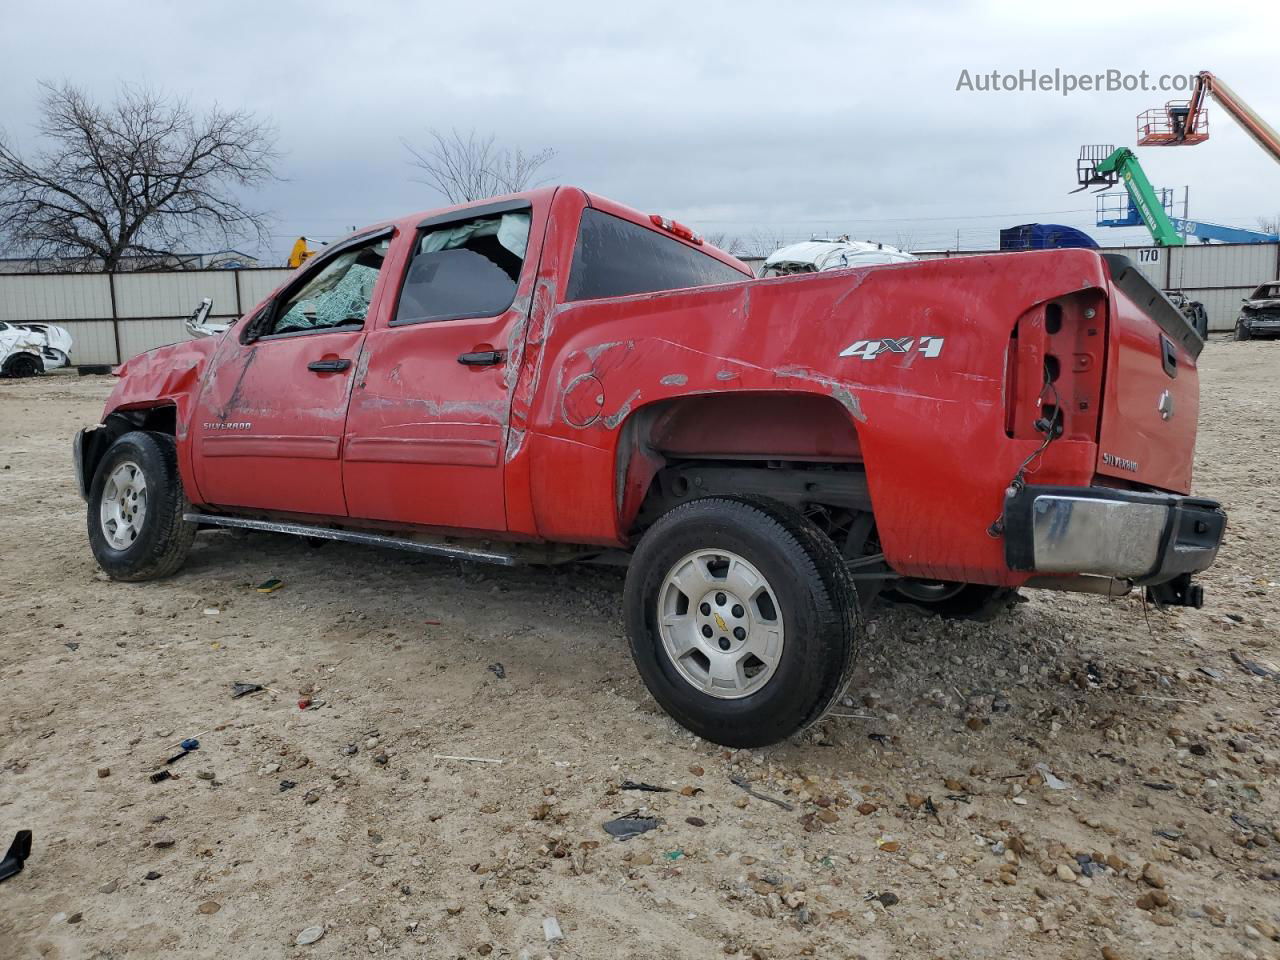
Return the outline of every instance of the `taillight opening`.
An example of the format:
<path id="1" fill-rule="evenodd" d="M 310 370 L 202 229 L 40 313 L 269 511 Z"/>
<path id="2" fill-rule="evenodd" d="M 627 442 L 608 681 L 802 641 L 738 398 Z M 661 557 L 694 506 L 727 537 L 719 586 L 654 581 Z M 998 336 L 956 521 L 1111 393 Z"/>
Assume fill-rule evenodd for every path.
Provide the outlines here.
<path id="1" fill-rule="evenodd" d="M 1011 333 L 1006 361 L 1005 398 L 1005 433 L 1012 438 L 1038 438 L 1047 434 L 1072 440 L 1096 441 L 1098 435 L 1105 345 L 1105 298 L 1101 291 L 1087 290 L 1038 304 L 1019 318 Z"/>

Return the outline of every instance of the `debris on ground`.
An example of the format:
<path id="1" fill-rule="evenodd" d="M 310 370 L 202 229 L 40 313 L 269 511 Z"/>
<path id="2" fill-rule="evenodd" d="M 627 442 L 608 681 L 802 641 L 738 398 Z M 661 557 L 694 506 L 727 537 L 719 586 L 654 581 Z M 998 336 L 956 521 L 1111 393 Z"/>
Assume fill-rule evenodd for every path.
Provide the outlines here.
<path id="1" fill-rule="evenodd" d="M 1268 668 L 1250 659 L 1244 657 L 1235 650 L 1231 650 L 1230 655 L 1233 661 L 1245 671 L 1255 676 L 1273 680 L 1280 679 L 1280 671 Z"/>
<path id="2" fill-rule="evenodd" d="M 1057 777 L 1045 763 L 1037 763 L 1034 768 L 1038 771 L 1046 786 L 1053 790 L 1067 790 L 1071 788 L 1071 784 Z"/>
<path id="3" fill-rule="evenodd" d="M 256 592 L 263 593 L 271 593 L 280 589 L 285 585 L 283 581 L 277 578 L 271 578 L 257 585 Z"/>
<path id="4" fill-rule="evenodd" d="M 31 830 L 19 830 L 4 857 L 0 862 L 0 881 L 6 880 L 22 871 L 26 860 L 30 857 L 33 835 Z"/>
<path id="5" fill-rule="evenodd" d="M 501 680 L 506 678 L 506 671 L 504 665 L 500 662 L 496 662 L 488 665 L 487 669 L 494 674 L 497 679 Z"/>
<path id="6" fill-rule="evenodd" d="M 795 809 L 794 805 L 782 800 L 756 791 L 751 784 L 746 778 L 738 776 L 731 776 L 730 782 L 742 789 L 750 795 L 758 799 L 775 805 L 786 811 L 792 811 Z"/>
<path id="7" fill-rule="evenodd" d="M 543 919 L 543 929 L 545 941 L 550 942 L 558 941 L 563 939 L 563 933 L 556 917 L 549 916 Z"/>
<path id="8" fill-rule="evenodd" d="M 166 764 L 171 764 L 184 757 L 194 751 L 199 749 L 200 743 L 198 739 L 194 738 L 189 738 L 181 741 L 179 751 L 168 757 L 165 761 Z"/>
<path id="9" fill-rule="evenodd" d="M 603 828 L 612 836 L 620 840 L 626 840 L 649 831 L 656 829 L 660 821 L 656 818 L 642 816 L 636 811 L 604 823 Z"/>
<path id="10" fill-rule="evenodd" d="M 1232 518 L 1217 563 L 1204 576 L 1206 608 L 1143 609 L 1141 600 L 1039 592 L 991 622 L 953 621 L 896 604 L 872 612 L 839 710 L 878 718 L 823 720 L 779 746 L 731 750 L 691 736 L 659 709 L 635 673 L 617 612 L 624 574 L 607 566 L 491 569 L 336 544 L 318 554 L 294 539 L 206 529 L 180 577 L 128 586 L 99 575 L 84 544 L 83 507 L 66 463 L 64 438 L 98 417 L 110 383 L 58 377 L 0 385 L 0 456 L 17 510 L 1 550 L 5 703 L 0 726 L 0 857 L 20 825 L 42 835 L 28 869 L 0 886 L 0 944 L 30 942 L 53 957 L 107 951 L 142 960 L 235 952 L 241 943 L 289 957 L 594 958 L 662 955 L 663 960 L 891 957 L 907 960 L 1139 960 L 1157 957 L 1280 958 L 1273 935 L 1280 870 L 1280 685 L 1239 664 L 1230 653 L 1267 671 L 1280 665 L 1280 513 L 1274 512 L 1276 479 L 1258 464 L 1280 462 L 1280 384 L 1272 344 L 1209 342 L 1199 360 L 1203 413 L 1193 493 L 1223 500 Z M 634 808 L 658 827 L 618 841 L 600 825 Z M 224 598 L 252 593 L 266 569 L 288 579 L 287 593 L 243 599 L 251 614 Z M 230 677 L 262 677 L 256 702 L 228 705 Z M 195 760 L 163 763 L 191 735 L 202 743 Z M 546 943 L 540 924 L 554 915 L 566 939 Z M 672 792 L 621 791 L 624 777 Z M 173 778 L 151 786 L 148 774 L 163 767 Z M 226 787 L 195 778 L 207 766 Z M 505 681 L 485 670 L 501 660 Z"/>
<path id="11" fill-rule="evenodd" d="M 233 699 L 261 691 L 265 689 L 263 685 L 254 683 L 234 682 L 232 685 L 232 695 Z"/>
<path id="12" fill-rule="evenodd" d="M 629 780 L 623 780 L 619 785 L 618 789 L 625 791 L 637 791 L 661 793 L 672 792 L 670 788 Z"/>

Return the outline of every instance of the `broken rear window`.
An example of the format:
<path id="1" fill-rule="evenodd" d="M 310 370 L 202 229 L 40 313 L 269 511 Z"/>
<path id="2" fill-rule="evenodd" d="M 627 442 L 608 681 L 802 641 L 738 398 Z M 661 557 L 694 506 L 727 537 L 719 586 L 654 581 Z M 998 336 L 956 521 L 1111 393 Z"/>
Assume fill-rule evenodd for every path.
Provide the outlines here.
<path id="1" fill-rule="evenodd" d="M 588 207 L 583 213 L 568 289 L 567 300 L 586 300 L 743 281 L 751 277 L 721 261 L 664 234 Z"/>
<path id="2" fill-rule="evenodd" d="M 518 211 L 462 220 L 424 231 L 416 241 L 413 258 L 406 273 L 393 325 L 500 315 L 510 307 L 514 299 L 527 248 L 530 225 L 530 212 Z"/>

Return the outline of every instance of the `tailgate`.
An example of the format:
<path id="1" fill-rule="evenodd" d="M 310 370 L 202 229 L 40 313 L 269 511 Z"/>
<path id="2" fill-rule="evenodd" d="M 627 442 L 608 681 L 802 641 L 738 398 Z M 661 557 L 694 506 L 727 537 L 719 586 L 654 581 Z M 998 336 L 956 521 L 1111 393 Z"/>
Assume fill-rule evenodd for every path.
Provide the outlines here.
<path id="1" fill-rule="evenodd" d="M 1102 421 L 1099 436 L 1098 473 L 1140 485 L 1184 494 L 1190 491 L 1199 397 L 1196 360 L 1204 343 L 1173 304 L 1123 256 L 1104 255 L 1112 277 Z"/>

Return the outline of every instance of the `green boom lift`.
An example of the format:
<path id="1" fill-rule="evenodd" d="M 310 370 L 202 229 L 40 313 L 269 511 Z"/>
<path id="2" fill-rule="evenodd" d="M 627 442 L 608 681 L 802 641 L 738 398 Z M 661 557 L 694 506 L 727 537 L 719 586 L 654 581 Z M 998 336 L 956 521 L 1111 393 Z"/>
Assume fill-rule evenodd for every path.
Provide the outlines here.
<path id="1" fill-rule="evenodd" d="M 1180 246 L 1186 243 L 1185 236 L 1178 231 L 1146 176 L 1133 151 L 1125 147 L 1114 148 L 1110 145 L 1089 145 L 1082 147 L 1077 167 L 1079 187 L 1077 192 L 1092 186 L 1111 187 L 1122 181 L 1135 209 L 1158 246 Z"/>

